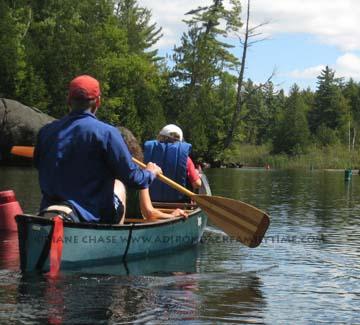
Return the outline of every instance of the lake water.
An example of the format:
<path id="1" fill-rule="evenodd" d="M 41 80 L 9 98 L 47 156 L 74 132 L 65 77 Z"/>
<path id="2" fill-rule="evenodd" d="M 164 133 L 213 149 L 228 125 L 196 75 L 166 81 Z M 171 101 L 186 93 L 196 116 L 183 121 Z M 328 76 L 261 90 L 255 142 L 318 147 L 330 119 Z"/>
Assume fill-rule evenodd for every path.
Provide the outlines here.
<path id="1" fill-rule="evenodd" d="M 247 248 L 235 241 L 229 239 L 222 231 L 211 225 L 207 227 L 203 240 L 197 247 L 169 256 L 164 256 L 131 263 L 125 268 L 123 264 L 90 268 L 71 273 L 63 273 L 55 280 L 43 275 L 24 276 L 19 272 L 16 236 L 0 234 L 0 323 L 19 324 L 114 324 L 133 323 L 162 324 L 172 323 L 205 324 L 235 323 L 250 324 L 360 324 L 360 175 L 353 175 L 351 182 L 344 182 L 344 172 L 316 171 L 284 171 L 253 169 L 207 169 L 206 173 L 214 194 L 244 201 L 267 211 L 271 216 L 271 224 L 262 244 L 254 249 Z M 27 168 L 10 168 L 0 167 L 0 190 L 14 189 L 25 212 L 35 212 L 40 198 L 35 169 Z"/>

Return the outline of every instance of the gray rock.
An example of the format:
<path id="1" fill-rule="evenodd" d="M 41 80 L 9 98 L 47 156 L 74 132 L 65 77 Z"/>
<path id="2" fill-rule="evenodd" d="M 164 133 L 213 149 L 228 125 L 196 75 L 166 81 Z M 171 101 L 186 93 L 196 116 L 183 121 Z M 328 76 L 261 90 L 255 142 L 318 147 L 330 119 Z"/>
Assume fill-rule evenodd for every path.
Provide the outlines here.
<path id="1" fill-rule="evenodd" d="M 54 120 L 54 118 L 48 115 L 43 113 L 38 109 L 26 106 L 17 101 L 3 98 L 0 98 L 0 152 L 2 160 L 10 158 L 9 153 L 10 148 L 15 145 L 28 145 L 33 146 L 36 141 L 37 134 L 40 128 L 46 124 Z"/>

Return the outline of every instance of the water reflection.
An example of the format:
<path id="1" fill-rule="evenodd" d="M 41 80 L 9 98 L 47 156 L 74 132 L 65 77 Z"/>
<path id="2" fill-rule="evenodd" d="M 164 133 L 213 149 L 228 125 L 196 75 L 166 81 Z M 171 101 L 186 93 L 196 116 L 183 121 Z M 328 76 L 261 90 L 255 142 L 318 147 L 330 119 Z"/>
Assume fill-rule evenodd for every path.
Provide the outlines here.
<path id="1" fill-rule="evenodd" d="M 251 321 L 253 323 L 263 323 L 263 311 L 266 306 L 261 279 L 255 272 L 243 273 L 199 273 L 199 255 L 203 254 L 201 245 L 199 251 L 196 249 L 179 252 L 177 259 L 173 256 L 151 258 L 143 261 L 133 261 L 125 267 L 120 264 L 100 267 L 90 267 L 70 272 L 61 272 L 57 278 L 50 277 L 45 274 L 25 274 L 20 278 L 16 295 L 16 307 L 15 320 L 26 323 L 42 323 L 55 324 L 74 323 L 95 324 L 107 321 L 117 323 L 133 322 L 144 323 L 166 323 L 170 321 L 191 321 L 200 320 L 213 323 L 237 320 Z M 148 267 L 143 268 L 148 263 Z"/>
<path id="2" fill-rule="evenodd" d="M 40 189 L 39 188 L 36 169 L 29 167 L 8 167 L 0 166 L 0 191 L 6 190 L 10 189 L 15 191 L 16 197 L 20 204 L 24 212 L 29 213 L 34 213 L 38 211 L 41 197 Z"/>
<path id="3" fill-rule="evenodd" d="M 103 274 L 112 275 L 146 275 L 155 274 L 160 275 L 188 273 L 193 273 L 197 271 L 197 261 L 199 254 L 199 249 L 196 247 L 186 249 L 177 251 L 175 254 L 169 254 L 144 258 L 138 260 L 128 261 L 124 261 L 120 260 L 111 264 L 103 265 L 95 265 L 70 270 L 65 273 Z"/>
<path id="4" fill-rule="evenodd" d="M 272 222 L 263 243 L 257 249 L 250 249 L 228 238 L 222 231 L 211 225 L 207 228 L 203 241 L 197 248 L 176 253 L 168 257 L 160 257 L 123 264 L 121 262 L 105 266 L 94 266 L 63 273 L 56 279 L 51 279 L 44 275 L 23 276 L 19 273 L 16 240 L 0 237 L 0 323 L 55 323 L 148 323 L 152 324 L 178 322 L 209 324 L 223 323 L 308 324 L 327 323 L 356 324 L 360 310 L 360 177 L 355 174 L 350 182 L 345 182 L 343 172 L 312 171 L 236 170 L 213 169 L 206 171 L 214 194 L 233 198 L 250 203 L 270 213 Z M 39 200 L 35 171 L 20 169 L 17 177 L 14 169 L 0 169 L 0 188 L 13 188 L 22 204 L 26 202 L 25 210 L 37 207 Z"/>
<path id="5" fill-rule="evenodd" d="M 18 270 L 19 266 L 19 258 L 18 239 L 17 232 L 9 232 L 0 230 L 0 269 L 14 270 Z"/>
<path id="6" fill-rule="evenodd" d="M 16 303 L 18 320 L 25 323 L 33 321 L 41 323 L 57 324 L 68 323 L 76 323 L 93 324 L 102 323 L 106 320 L 122 323 L 136 321 L 141 322 L 160 319 L 167 320 L 166 312 L 170 312 L 171 317 L 189 317 L 189 312 L 198 302 L 190 300 L 192 295 L 185 293 L 197 289 L 197 279 L 186 273 L 195 270 L 196 255 L 191 250 L 177 254 L 181 258 L 172 265 L 175 260 L 173 256 L 168 258 L 163 257 L 128 263 L 127 267 L 120 267 L 120 264 L 101 267 L 83 269 L 76 272 L 61 272 L 57 278 L 50 277 L 45 274 L 31 274 L 23 275 L 19 283 Z M 127 273 L 133 270 L 137 273 L 146 263 L 153 265 L 143 270 L 142 274 L 148 271 L 157 275 L 139 276 L 131 274 L 122 277 L 119 273 Z M 182 261 L 180 269 L 178 264 Z"/>
<path id="7" fill-rule="evenodd" d="M 287 232 L 290 228 L 295 229 L 302 227 L 317 233 L 340 232 L 345 228 L 360 225 L 359 221 L 360 209 L 359 199 L 360 195 L 360 176 L 354 176 L 350 182 L 345 182 L 343 172 L 317 171 L 310 172 L 298 171 L 286 171 L 244 170 L 238 169 L 224 172 L 220 170 L 211 170 L 209 176 L 214 194 L 236 198 L 254 205 L 269 212 L 271 219 L 270 229 L 274 229 L 278 233 L 282 231 Z"/>
<path id="8" fill-rule="evenodd" d="M 208 320 L 213 323 L 222 322 L 236 322 L 256 324 L 264 323 L 264 311 L 267 305 L 265 297 L 262 289 L 263 283 L 258 275 L 249 273 L 251 274 L 232 274 L 230 280 L 228 276 L 224 279 L 222 281 L 218 280 L 215 282 L 216 286 L 216 290 L 209 291 L 206 289 L 210 283 L 204 282 L 202 288 L 203 303 L 206 307 L 201 315 L 200 315 L 202 319 Z"/>
<path id="9" fill-rule="evenodd" d="M 255 323 L 263 323 L 266 304 L 260 278 L 254 274 L 232 274 L 232 280 L 228 281 L 223 274 L 211 274 L 204 276 L 193 274 L 157 277 L 149 276 L 116 277 L 103 275 L 91 276 L 74 274 L 60 277 L 55 279 L 42 275 L 22 276 L 18 288 L 16 306 L 16 320 L 25 323 L 39 323 L 58 324 L 73 323 L 96 324 L 105 322 L 116 323 L 134 322 L 139 323 L 167 323 L 171 321 L 189 321 L 202 320 L 208 323 L 230 322 Z M 210 285 L 214 288 L 208 291 Z"/>

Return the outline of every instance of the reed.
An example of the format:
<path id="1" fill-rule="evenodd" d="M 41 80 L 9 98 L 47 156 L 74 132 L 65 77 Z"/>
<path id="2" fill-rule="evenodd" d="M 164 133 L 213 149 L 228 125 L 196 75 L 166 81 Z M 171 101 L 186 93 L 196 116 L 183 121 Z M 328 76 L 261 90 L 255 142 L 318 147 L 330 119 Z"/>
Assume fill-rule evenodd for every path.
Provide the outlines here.
<path id="1" fill-rule="evenodd" d="M 304 169 L 344 169 L 348 168 L 355 169 L 359 169 L 360 165 L 360 152 L 356 150 L 349 151 L 347 146 L 341 145 L 335 145 L 321 148 L 314 146 L 309 147 L 306 154 L 291 156 L 284 154 L 279 154 L 275 155 L 271 154 L 271 146 L 265 145 L 258 146 L 245 144 L 242 144 L 224 153 L 223 160 L 225 164 L 230 163 L 235 163 L 247 166 L 262 167 L 268 165 L 273 168 L 288 169 L 295 169 L 299 168 Z"/>

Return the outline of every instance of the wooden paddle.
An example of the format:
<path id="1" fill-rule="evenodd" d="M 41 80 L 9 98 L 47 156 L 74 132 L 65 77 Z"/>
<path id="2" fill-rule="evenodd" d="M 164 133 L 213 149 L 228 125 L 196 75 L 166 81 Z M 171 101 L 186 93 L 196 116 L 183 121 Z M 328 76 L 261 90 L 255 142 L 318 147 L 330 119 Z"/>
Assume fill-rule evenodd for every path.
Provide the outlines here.
<path id="1" fill-rule="evenodd" d="M 204 211 L 212 222 L 230 236 L 251 248 L 256 247 L 260 244 L 268 227 L 270 222 L 269 217 L 266 213 L 253 206 L 237 200 L 216 196 L 212 196 L 196 194 L 161 174 L 157 177 L 163 182 L 187 196 L 197 203 L 200 208 Z M 11 150 L 12 154 L 32 158 L 34 149 L 33 147 L 28 147 L 14 146 Z M 132 160 L 142 168 L 146 168 L 146 165 L 133 157 Z"/>
<path id="2" fill-rule="evenodd" d="M 249 247 L 257 247 L 261 242 L 270 222 L 269 217 L 266 213 L 246 203 L 232 199 L 216 196 L 212 196 L 196 194 L 161 174 L 158 175 L 158 179 L 187 196 L 197 203 L 200 208 L 205 212 L 211 221 L 229 235 Z M 132 158 L 134 162 L 143 168 L 147 166 L 140 161 L 134 158 Z"/>

